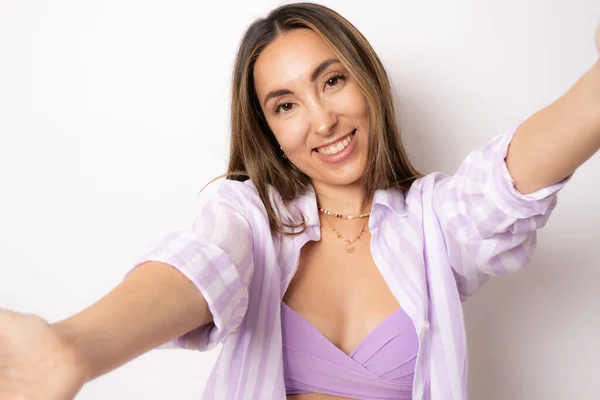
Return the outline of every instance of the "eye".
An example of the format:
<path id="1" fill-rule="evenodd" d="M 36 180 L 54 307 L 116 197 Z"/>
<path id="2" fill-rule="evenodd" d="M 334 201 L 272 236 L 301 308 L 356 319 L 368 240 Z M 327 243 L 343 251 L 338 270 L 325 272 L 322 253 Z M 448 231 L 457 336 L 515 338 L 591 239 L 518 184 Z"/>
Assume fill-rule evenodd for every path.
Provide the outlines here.
<path id="1" fill-rule="evenodd" d="M 327 79 L 326 84 L 326 86 L 332 87 L 337 85 L 338 84 L 340 80 L 344 80 L 345 79 L 345 75 L 341 74 L 335 74 Z"/>
<path id="2" fill-rule="evenodd" d="M 279 114 L 284 113 L 290 111 L 293 107 L 293 103 L 281 103 L 274 108 L 273 113 L 275 114 Z"/>

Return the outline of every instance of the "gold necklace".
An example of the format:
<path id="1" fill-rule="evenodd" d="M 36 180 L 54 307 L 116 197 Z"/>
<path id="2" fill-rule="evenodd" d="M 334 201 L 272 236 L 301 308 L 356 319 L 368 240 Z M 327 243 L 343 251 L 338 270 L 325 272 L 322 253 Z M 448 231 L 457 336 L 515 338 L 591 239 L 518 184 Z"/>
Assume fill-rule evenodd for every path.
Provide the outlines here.
<path id="1" fill-rule="evenodd" d="M 330 215 L 339 218 L 350 219 L 365 218 L 369 217 L 372 213 L 363 213 L 355 215 L 347 215 L 335 213 L 323 208 L 319 207 L 319 211 L 323 213 L 324 214 Z"/>
<path id="2" fill-rule="evenodd" d="M 350 253 L 354 253 L 355 247 L 353 244 L 356 240 L 360 239 L 363 234 L 365 233 L 368 220 L 364 224 L 362 229 L 358 236 L 352 239 L 349 239 L 342 236 L 342 235 L 333 225 L 328 219 L 329 218 L 325 217 L 323 218 L 329 223 L 337 237 L 346 242 L 345 248 L 346 252 Z"/>

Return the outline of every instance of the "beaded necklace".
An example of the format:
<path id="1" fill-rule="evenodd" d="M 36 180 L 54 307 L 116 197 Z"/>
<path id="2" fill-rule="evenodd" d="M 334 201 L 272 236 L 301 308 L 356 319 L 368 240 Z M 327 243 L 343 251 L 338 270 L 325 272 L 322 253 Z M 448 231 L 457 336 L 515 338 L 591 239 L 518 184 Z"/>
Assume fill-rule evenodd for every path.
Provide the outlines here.
<path id="1" fill-rule="evenodd" d="M 334 213 L 328 210 L 319 207 L 319 211 L 325 214 L 333 216 L 338 218 L 351 219 L 365 218 L 369 217 L 372 213 L 365 213 L 354 215 L 347 215 Z"/>
<path id="2" fill-rule="evenodd" d="M 362 237 L 366 230 L 368 219 L 365 223 L 359 235 L 354 238 L 349 239 L 343 236 L 332 224 L 327 217 L 323 217 L 329 224 L 338 238 L 346 242 L 345 249 L 347 253 L 353 253 L 355 250 L 354 242 Z M 338 218 L 349 219 L 368 218 L 370 215 L 370 213 L 366 213 L 355 215 L 346 215 L 334 213 L 322 208 L 318 210 L 324 214 L 333 216 Z"/>

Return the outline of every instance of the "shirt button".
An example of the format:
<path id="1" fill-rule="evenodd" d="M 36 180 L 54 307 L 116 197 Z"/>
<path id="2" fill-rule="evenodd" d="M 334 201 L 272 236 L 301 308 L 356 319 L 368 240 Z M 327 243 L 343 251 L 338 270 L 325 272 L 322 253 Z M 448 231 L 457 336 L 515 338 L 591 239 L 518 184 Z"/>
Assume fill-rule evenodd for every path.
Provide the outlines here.
<path id="1" fill-rule="evenodd" d="M 422 328 L 422 332 L 426 332 L 428 329 L 429 331 L 430 325 L 429 321 L 425 321 L 423 324 Z"/>

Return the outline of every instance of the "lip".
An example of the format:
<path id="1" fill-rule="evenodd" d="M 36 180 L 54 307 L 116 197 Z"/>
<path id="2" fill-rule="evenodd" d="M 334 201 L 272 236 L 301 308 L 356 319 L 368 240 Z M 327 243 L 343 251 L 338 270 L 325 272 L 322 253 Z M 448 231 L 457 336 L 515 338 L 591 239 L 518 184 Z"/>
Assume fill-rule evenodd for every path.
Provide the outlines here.
<path id="1" fill-rule="evenodd" d="M 314 150 L 324 147 L 328 147 L 342 141 L 349 135 L 347 134 L 342 137 L 328 143 L 322 145 L 312 150 Z M 356 131 L 356 129 L 353 130 L 353 131 L 349 133 L 349 134 Z"/>
<path id="2" fill-rule="evenodd" d="M 335 154 L 331 154 L 329 155 L 320 153 L 314 149 L 313 151 L 314 155 L 320 160 L 327 163 L 332 164 L 338 163 L 343 161 L 350 157 L 356 145 L 358 130 L 353 130 L 354 134 L 350 143 L 341 151 Z M 338 142 L 340 140 L 330 143 L 332 144 Z"/>

